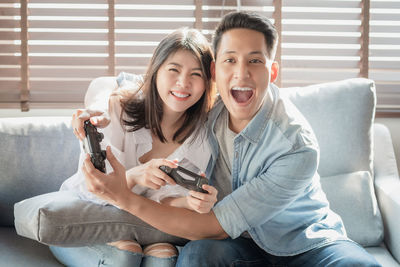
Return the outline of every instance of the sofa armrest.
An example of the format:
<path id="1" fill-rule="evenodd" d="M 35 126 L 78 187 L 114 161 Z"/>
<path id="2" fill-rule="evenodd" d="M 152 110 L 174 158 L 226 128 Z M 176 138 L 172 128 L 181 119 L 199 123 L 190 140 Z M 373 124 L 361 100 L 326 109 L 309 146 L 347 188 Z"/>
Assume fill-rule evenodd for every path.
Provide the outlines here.
<path id="1" fill-rule="evenodd" d="M 398 227 L 400 220 L 400 182 L 391 136 L 387 127 L 381 124 L 374 124 L 374 159 L 375 189 L 379 206 L 381 211 L 384 224 L 385 232 L 384 242 L 397 261 L 400 262 L 400 228 Z"/>

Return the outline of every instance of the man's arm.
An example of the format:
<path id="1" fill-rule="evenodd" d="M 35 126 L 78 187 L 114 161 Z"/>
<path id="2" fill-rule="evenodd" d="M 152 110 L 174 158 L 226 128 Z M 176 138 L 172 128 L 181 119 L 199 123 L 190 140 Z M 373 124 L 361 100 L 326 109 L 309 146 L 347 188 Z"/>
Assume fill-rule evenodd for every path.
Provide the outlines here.
<path id="1" fill-rule="evenodd" d="M 212 211 L 202 214 L 183 208 L 174 207 L 158 203 L 141 196 L 131 193 L 120 207 L 121 208 L 138 217 L 163 232 L 191 240 L 206 239 L 223 239 L 229 237 L 222 228 L 217 219 Z"/>
<path id="2" fill-rule="evenodd" d="M 88 190 L 110 203 L 132 214 L 161 231 L 173 235 L 192 240 L 203 239 L 223 239 L 228 237 L 212 211 L 202 214 L 183 208 L 172 207 L 164 204 L 161 204 L 141 196 L 137 195 L 130 190 L 127 184 L 125 168 L 118 161 L 112 153 L 110 147 L 107 147 L 107 157 L 114 171 L 108 174 L 105 174 L 94 168 L 89 156 L 85 159 L 82 170 L 85 176 Z"/>
<path id="3" fill-rule="evenodd" d="M 85 95 L 84 103 L 86 108 L 96 110 L 108 110 L 108 103 L 111 93 L 117 89 L 118 85 L 115 77 L 100 77 L 93 80 L 90 84 Z"/>

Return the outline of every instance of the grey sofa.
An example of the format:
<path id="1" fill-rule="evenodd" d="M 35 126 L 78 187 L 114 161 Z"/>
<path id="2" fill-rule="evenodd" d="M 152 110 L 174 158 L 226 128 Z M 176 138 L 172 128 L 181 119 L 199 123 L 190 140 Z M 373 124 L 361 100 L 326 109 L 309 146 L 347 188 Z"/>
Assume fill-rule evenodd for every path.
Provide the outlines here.
<path id="1" fill-rule="evenodd" d="M 350 237 L 363 244 L 370 253 L 384 266 L 400 266 L 400 230 L 399 226 L 400 212 L 400 203 L 399 199 L 400 183 L 390 133 L 384 125 L 373 123 L 375 102 L 374 85 L 372 81 L 363 79 L 354 79 L 337 83 L 317 85 L 312 87 L 285 89 L 281 93 L 288 94 L 295 104 L 305 115 L 314 129 L 321 148 L 321 158 L 319 171 L 321 175 L 321 181 L 334 210 L 341 214 Z M 52 255 L 46 245 L 17 235 L 14 225 L 13 205 L 24 199 L 58 190 L 60 184 L 77 170 L 79 151 L 79 144 L 72 132 L 69 117 L 24 117 L 22 118 L 0 118 L 0 215 L 0 266 L 61 266 Z M 364 195 L 360 198 L 357 194 L 363 194 L 365 190 L 359 187 L 356 179 L 360 177 L 367 182 L 371 181 L 370 195 Z M 359 210 L 364 208 L 356 205 L 365 203 L 372 205 L 364 207 L 371 214 L 359 214 Z M 356 196 L 349 199 L 354 205 L 343 204 L 343 198 Z M 373 177 L 366 176 L 360 175 L 360 171 L 371 173 Z M 361 203 L 355 203 L 361 198 Z"/>

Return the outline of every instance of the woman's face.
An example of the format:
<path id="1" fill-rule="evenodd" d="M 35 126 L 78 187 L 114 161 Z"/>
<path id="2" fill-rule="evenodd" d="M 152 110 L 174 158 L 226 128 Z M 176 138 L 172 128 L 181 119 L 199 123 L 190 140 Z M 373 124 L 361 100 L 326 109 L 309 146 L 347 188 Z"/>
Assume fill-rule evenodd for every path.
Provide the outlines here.
<path id="1" fill-rule="evenodd" d="M 164 114 L 176 113 L 176 115 L 181 115 L 201 98 L 205 90 L 205 78 L 202 72 L 202 69 L 200 64 L 196 57 L 190 52 L 185 50 L 179 50 L 170 55 L 160 67 L 157 73 L 157 78 L 156 80 L 158 92 L 163 102 L 163 110 Z"/>

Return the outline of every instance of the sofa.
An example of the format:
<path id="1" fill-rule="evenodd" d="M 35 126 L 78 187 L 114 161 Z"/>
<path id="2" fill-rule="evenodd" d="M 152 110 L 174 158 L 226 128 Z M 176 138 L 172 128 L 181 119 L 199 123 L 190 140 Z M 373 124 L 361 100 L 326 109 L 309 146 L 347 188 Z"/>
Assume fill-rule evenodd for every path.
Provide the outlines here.
<path id="1" fill-rule="evenodd" d="M 315 131 L 321 151 L 319 169 L 322 186 L 333 210 L 342 216 L 349 237 L 361 244 L 385 267 L 400 266 L 400 229 L 398 222 L 400 218 L 400 182 L 390 132 L 384 125 L 374 123 L 376 97 L 374 81 L 360 78 L 296 88 L 284 88 L 279 91 L 288 96 L 297 107 L 305 116 Z M 88 233 L 98 239 L 89 239 L 94 244 L 107 234 L 106 238 L 129 231 L 131 228 L 112 227 L 116 221 L 104 220 L 101 226 L 97 225 L 88 232 L 84 221 L 77 233 L 69 224 L 75 217 L 84 214 L 88 209 L 76 209 L 74 213 L 70 213 L 71 207 L 66 212 L 66 200 L 55 193 L 63 181 L 77 171 L 80 146 L 71 129 L 69 117 L 50 117 L 37 117 L 0 118 L 0 208 L 0 266 L 63 266 L 52 256 L 47 244 L 73 246 L 80 243 L 73 243 L 68 237 L 75 233 L 75 242 L 81 237 Z M 45 228 L 50 226 L 44 224 L 50 213 L 61 220 L 52 233 L 56 236 L 65 229 L 70 229 L 61 237 L 53 238 Z M 97 78 L 91 83 L 90 90 L 94 89 L 110 78 Z M 129 220 L 129 214 L 120 214 L 114 210 L 110 217 L 119 216 L 120 220 Z M 91 220 L 84 216 L 84 220 Z"/>

